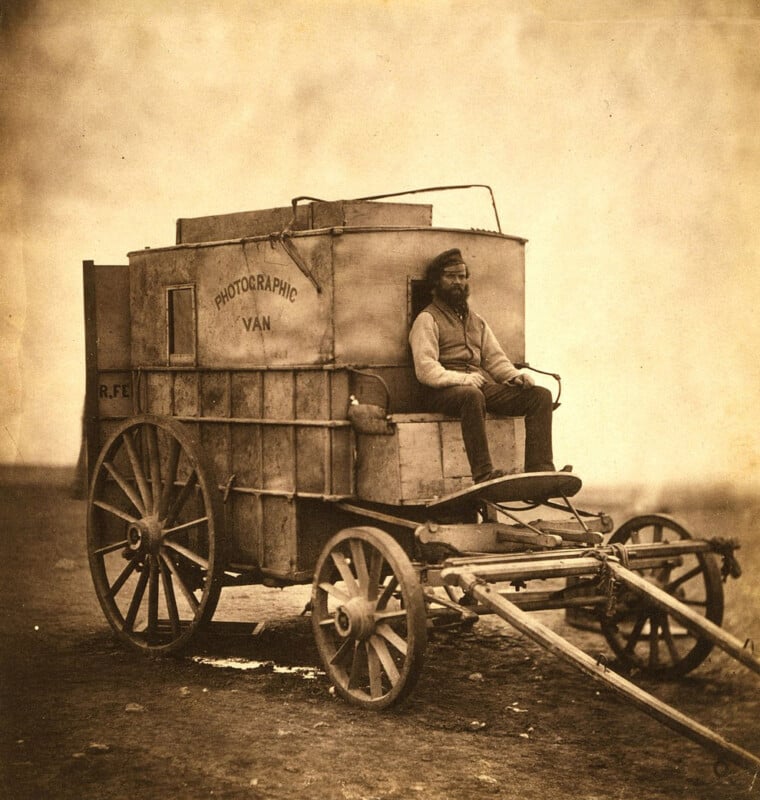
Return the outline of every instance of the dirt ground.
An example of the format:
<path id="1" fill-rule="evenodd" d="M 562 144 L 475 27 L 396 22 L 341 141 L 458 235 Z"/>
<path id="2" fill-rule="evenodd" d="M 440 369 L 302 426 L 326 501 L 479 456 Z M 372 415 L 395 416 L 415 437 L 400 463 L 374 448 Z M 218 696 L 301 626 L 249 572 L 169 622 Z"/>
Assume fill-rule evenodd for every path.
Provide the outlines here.
<path id="1" fill-rule="evenodd" d="M 423 675 L 410 699 L 400 710 L 379 714 L 359 710 L 334 697 L 324 676 L 277 671 L 272 664 L 244 671 L 201 663 L 192 656 L 229 657 L 273 663 L 278 667 L 320 667 L 307 616 L 299 616 L 309 593 L 303 586 L 283 591 L 249 586 L 222 597 L 217 617 L 264 623 L 256 636 L 211 635 L 182 658 L 151 659 L 131 652 L 113 640 L 92 588 L 85 551 L 85 502 L 71 497 L 65 477 L 39 473 L 4 480 L 0 490 L 2 541 L 0 596 L 2 797 L 14 798 L 126 798 L 289 798 L 329 800 L 450 800 L 488 798 L 691 799 L 760 797 L 760 778 L 734 768 L 717 776 L 712 755 L 649 718 L 497 620 L 483 619 L 468 633 L 437 632 L 429 645 Z M 699 669 L 678 683 L 640 685 L 748 750 L 760 755 L 759 677 L 716 652 Z M 689 497 L 673 499 L 679 519 L 699 535 L 737 536 L 744 544 L 739 556 L 746 574 L 727 585 L 726 629 L 760 644 L 760 560 L 758 504 L 736 504 L 718 498 L 698 508 Z M 605 648 L 601 638 L 566 628 L 561 612 L 543 617 L 594 655 Z M 613 512 L 618 523 L 630 516 Z"/>

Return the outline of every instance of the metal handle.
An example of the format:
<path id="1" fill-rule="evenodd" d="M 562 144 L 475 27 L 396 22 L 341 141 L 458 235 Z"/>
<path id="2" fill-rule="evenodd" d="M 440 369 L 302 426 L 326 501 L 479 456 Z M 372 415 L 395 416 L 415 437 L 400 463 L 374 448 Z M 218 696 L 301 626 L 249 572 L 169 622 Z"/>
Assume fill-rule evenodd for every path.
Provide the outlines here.
<path id="1" fill-rule="evenodd" d="M 534 372 L 552 377 L 557 382 L 558 386 L 557 395 L 553 402 L 553 407 L 555 410 L 561 405 L 560 400 L 562 388 L 561 377 L 559 374 L 543 370 L 533 367 L 527 362 L 515 362 L 515 367 L 519 369 L 528 369 Z"/>
<path id="2" fill-rule="evenodd" d="M 376 195 L 360 197 L 344 201 L 347 202 L 370 201 L 413 194 L 440 191 L 456 190 L 472 188 L 484 188 L 488 190 L 495 216 L 498 233 L 502 233 L 501 227 L 493 191 L 489 185 L 483 184 L 467 184 L 465 185 L 453 185 L 430 187 Z M 331 202 L 309 196 L 299 196 L 292 199 L 291 203 L 293 211 L 292 217 L 285 230 L 290 230 L 291 226 L 295 223 L 297 211 L 297 205 L 299 201 L 325 202 Z"/>
<path id="3" fill-rule="evenodd" d="M 390 390 L 385 380 L 380 376 L 372 372 L 352 367 L 347 367 L 347 371 L 377 381 L 381 386 L 385 395 L 385 401 L 384 406 L 386 415 L 390 413 Z"/>

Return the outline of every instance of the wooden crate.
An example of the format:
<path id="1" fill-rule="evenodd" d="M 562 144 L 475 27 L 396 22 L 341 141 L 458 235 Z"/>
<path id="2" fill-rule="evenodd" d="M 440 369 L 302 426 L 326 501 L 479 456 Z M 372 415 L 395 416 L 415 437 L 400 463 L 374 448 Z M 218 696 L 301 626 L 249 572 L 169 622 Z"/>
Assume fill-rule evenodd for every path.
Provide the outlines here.
<path id="1" fill-rule="evenodd" d="M 357 495 L 363 500 L 388 504 L 417 504 L 458 491 L 473 483 L 463 443 L 460 422 L 437 414 L 398 414 L 391 416 L 391 434 L 357 434 L 357 453 L 356 480 Z M 487 424 L 489 443 L 494 466 L 511 473 L 521 472 L 524 468 L 524 423 L 522 418 L 488 417 Z"/>

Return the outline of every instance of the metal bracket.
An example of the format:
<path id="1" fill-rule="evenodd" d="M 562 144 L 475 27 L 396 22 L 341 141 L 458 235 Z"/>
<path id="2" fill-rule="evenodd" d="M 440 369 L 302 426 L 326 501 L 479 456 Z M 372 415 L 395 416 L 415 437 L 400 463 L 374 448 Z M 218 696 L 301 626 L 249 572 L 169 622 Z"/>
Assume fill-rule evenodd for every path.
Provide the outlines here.
<path id="1" fill-rule="evenodd" d="M 223 503 L 227 503 L 229 496 L 236 478 L 236 473 L 232 473 L 228 479 L 225 485 L 223 495 Z"/>

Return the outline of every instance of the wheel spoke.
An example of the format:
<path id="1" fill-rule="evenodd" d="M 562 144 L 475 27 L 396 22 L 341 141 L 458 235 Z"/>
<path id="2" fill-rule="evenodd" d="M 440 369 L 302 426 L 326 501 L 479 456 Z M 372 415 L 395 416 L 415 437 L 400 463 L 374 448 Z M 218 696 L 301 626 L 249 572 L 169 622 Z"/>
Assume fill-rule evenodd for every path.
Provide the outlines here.
<path id="1" fill-rule="evenodd" d="M 159 572 L 157 560 L 152 554 L 148 560 L 149 570 L 148 601 L 148 620 L 147 635 L 152 638 L 156 635 L 158 624 L 159 588 Z"/>
<path id="2" fill-rule="evenodd" d="M 663 528 L 661 524 L 653 525 L 653 537 L 652 539 L 653 543 L 659 543 L 663 541 Z"/>
<path id="3" fill-rule="evenodd" d="M 92 504 L 132 524 L 137 524 L 139 520 L 135 517 L 110 504 L 100 500 L 94 500 Z"/>
<path id="4" fill-rule="evenodd" d="M 663 638 L 667 647 L 672 663 L 675 664 L 680 660 L 681 656 L 674 639 L 670 624 L 669 617 L 666 616 L 664 620 L 663 619 L 662 630 Z"/>
<path id="5" fill-rule="evenodd" d="M 368 600 L 373 601 L 377 599 L 378 589 L 381 582 L 381 577 L 384 560 L 379 550 L 372 548 L 371 552 L 369 570 Z"/>
<path id="6" fill-rule="evenodd" d="M 365 553 L 363 545 L 360 540 L 352 539 L 350 542 L 350 548 L 355 571 L 358 579 L 359 591 L 363 596 L 367 596 L 369 578 Z"/>
<path id="7" fill-rule="evenodd" d="M 360 593 L 359 586 L 352 572 L 344 554 L 334 550 L 330 555 L 343 580 L 350 595 L 355 596 Z"/>
<path id="8" fill-rule="evenodd" d="M 702 570 L 701 565 L 697 564 L 695 567 L 677 578 L 661 588 L 665 591 L 673 595 L 677 589 L 685 583 L 700 574 Z"/>
<path id="9" fill-rule="evenodd" d="M 166 526 L 172 526 L 179 516 L 186 502 L 194 490 L 198 480 L 198 476 L 197 471 L 193 470 L 187 480 L 166 516 Z"/>
<path id="10" fill-rule="evenodd" d="M 120 473 L 112 462 L 105 461 L 103 465 L 118 485 L 140 514 L 142 516 L 146 516 L 146 509 L 142 501 L 137 492 L 131 487 Z"/>
<path id="11" fill-rule="evenodd" d="M 346 639 L 331 658 L 330 660 L 330 664 L 336 664 L 347 659 L 347 657 L 351 655 L 354 650 L 356 645 L 356 641 L 352 639 Z M 334 619 L 329 619 L 328 622 L 332 623 Z"/>
<path id="12" fill-rule="evenodd" d="M 159 519 L 163 519 L 166 515 L 170 498 L 174 487 L 174 483 L 176 479 L 179 460 L 181 452 L 180 444 L 177 439 L 171 438 L 170 442 L 167 468 L 158 510 Z"/>
<path id="13" fill-rule="evenodd" d="M 158 563 L 163 586 L 166 603 L 173 635 L 177 638 L 180 634 L 180 622 L 176 599 L 172 582 L 171 572 L 166 565 L 163 559 L 159 559 Z"/>
<path id="14" fill-rule="evenodd" d="M 388 624 L 381 624 L 376 626 L 376 633 L 381 636 L 386 640 L 397 650 L 402 654 L 406 656 L 407 650 L 407 642 L 394 630 Z"/>
<path id="15" fill-rule="evenodd" d="M 348 594 L 330 582 L 323 582 L 319 584 L 319 588 L 334 597 L 342 603 L 348 602 L 350 598 Z"/>
<path id="16" fill-rule="evenodd" d="M 376 621 L 387 621 L 405 619 L 407 615 L 406 609 L 401 608 L 401 609 L 394 610 L 376 611 L 373 616 Z"/>
<path id="17" fill-rule="evenodd" d="M 376 652 L 369 644 L 369 642 L 365 642 L 364 647 L 366 648 L 370 688 L 370 695 L 375 699 L 381 697 L 383 693 L 382 688 L 382 677 L 380 661 Z"/>
<path id="18" fill-rule="evenodd" d="M 392 597 L 398 586 L 398 580 L 395 575 L 391 575 L 389 580 L 378 599 L 376 606 L 378 610 L 384 609 L 391 597 Z"/>
<path id="19" fill-rule="evenodd" d="M 128 546 L 128 542 L 126 539 L 102 547 L 95 550 L 93 552 L 94 555 L 102 556 Z"/>
<path id="20" fill-rule="evenodd" d="M 164 540 L 164 546 L 171 549 L 180 554 L 190 561 L 202 567 L 203 569 L 208 570 L 209 566 L 209 561 L 186 547 L 170 540 Z"/>
<path id="21" fill-rule="evenodd" d="M 168 568 L 177 582 L 183 595 L 194 611 L 198 609 L 199 605 L 199 601 L 185 584 L 172 561 L 166 554 L 162 552 L 161 557 L 165 564 Z"/>
<path id="22" fill-rule="evenodd" d="M 627 655 L 631 655 L 640 639 L 645 624 L 648 618 L 648 613 L 645 611 L 639 614 L 629 635 L 623 652 Z"/>
<path id="23" fill-rule="evenodd" d="M 351 668 L 348 680 L 348 687 L 353 688 L 361 684 L 363 662 L 366 660 L 366 651 L 362 643 L 355 640 L 347 640 L 353 643 L 353 657 L 351 663 Z"/>
<path id="24" fill-rule="evenodd" d="M 166 536 L 195 527 L 201 524 L 208 522 L 208 517 L 205 516 L 167 529 L 162 530 L 163 535 Z"/>
<path id="25" fill-rule="evenodd" d="M 113 599 L 137 567 L 137 563 L 135 559 L 131 559 L 116 580 L 110 587 L 106 595 L 106 598 Z"/>
<path id="26" fill-rule="evenodd" d="M 122 434 L 122 438 L 142 499 L 143 505 L 146 509 L 150 507 L 151 501 L 151 493 L 143 470 L 132 439 L 127 430 Z"/>
<path id="27" fill-rule="evenodd" d="M 151 425 L 145 425 L 143 429 L 146 441 L 146 447 L 148 456 L 150 475 L 152 503 L 151 508 L 152 512 L 157 512 L 159 506 L 162 489 L 157 434 L 157 430 L 155 426 Z"/>
<path id="28" fill-rule="evenodd" d="M 650 620 L 649 649 L 649 668 L 653 670 L 657 668 L 660 662 L 659 657 L 660 625 L 660 619 L 658 614 L 653 614 Z"/>
<path id="29" fill-rule="evenodd" d="M 383 668 L 393 686 L 398 681 L 400 674 L 386 643 L 383 639 L 373 634 L 368 641 L 368 652 L 375 652 L 379 658 Z"/>
<path id="30" fill-rule="evenodd" d="M 130 604 L 127 615 L 124 622 L 124 630 L 132 633 L 135 621 L 142 601 L 149 576 L 149 571 L 144 567 L 141 573 Z"/>

